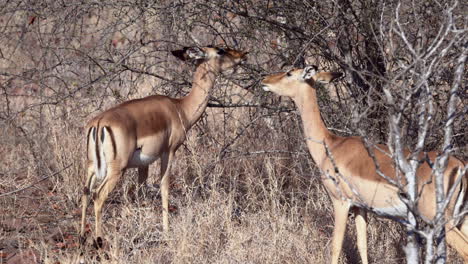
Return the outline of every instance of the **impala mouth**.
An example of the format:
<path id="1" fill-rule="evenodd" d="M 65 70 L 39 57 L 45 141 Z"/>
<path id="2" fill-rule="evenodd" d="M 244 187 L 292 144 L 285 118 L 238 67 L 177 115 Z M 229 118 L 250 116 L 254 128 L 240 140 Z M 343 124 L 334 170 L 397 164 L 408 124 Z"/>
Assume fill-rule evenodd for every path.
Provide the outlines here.
<path id="1" fill-rule="evenodd" d="M 265 91 L 270 91 L 270 90 L 269 86 L 265 84 L 261 84 L 262 89 Z"/>
<path id="2" fill-rule="evenodd" d="M 242 57 L 241 59 L 241 63 L 246 63 L 247 61 L 247 56 L 248 52 L 245 52 Z"/>

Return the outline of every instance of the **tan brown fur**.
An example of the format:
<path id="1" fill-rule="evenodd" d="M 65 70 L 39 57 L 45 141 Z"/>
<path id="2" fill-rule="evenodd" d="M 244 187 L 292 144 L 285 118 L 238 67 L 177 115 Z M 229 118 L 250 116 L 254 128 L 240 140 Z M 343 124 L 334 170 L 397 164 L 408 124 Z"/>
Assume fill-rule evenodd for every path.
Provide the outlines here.
<path id="1" fill-rule="evenodd" d="M 155 95 L 125 102 L 103 112 L 90 120 L 85 129 L 87 136 L 87 167 L 88 173 L 82 200 L 82 215 L 80 236 L 84 238 L 86 218 L 86 210 L 89 200 L 89 191 L 93 191 L 95 183 L 99 184 L 95 192 L 94 207 L 96 222 L 96 236 L 99 244 L 102 239 L 102 207 L 109 194 L 124 175 L 125 169 L 138 166 L 138 185 L 144 184 L 148 176 L 148 166 L 157 159 L 161 159 L 161 191 L 163 210 L 163 226 L 165 231 L 169 229 L 168 210 L 169 176 L 171 163 L 176 151 L 185 139 L 187 131 L 196 123 L 206 108 L 210 93 L 218 73 L 234 67 L 244 60 L 246 53 L 236 50 L 208 47 L 206 48 L 188 48 L 171 52 L 177 57 L 182 60 L 192 59 L 197 61 L 197 68 L 194 74 L 194 78 L 191 92 L 185 97 L 177 99 L 159 95 Z M 101 175 L 101 169 L 106 175 Z"/>
<path id="2" fill-rule="evenodd" d="M 388 216 L 399 217 L 397 208 L 402 208 L 402 203 L 398 195 L 398 188 L 377 174 L 375 163 L 365 147 L 361 138 L 357 137 L 342 137 L 332 134 L 326 127 L 321 118 L 314 86 L 317 81 L 330 82 L 342 74 L 330 72 L 317 73 L 310 79 L 301 78 L 306 70 L 295 69 L 285 73 L 279 73 L 268 76 L 262 82 L 265 90 L 274 92 L 279 95 L 291 97 L 300 111 L 308 147 L 313 159 L 324 175 L 322 181 L 328 192 L 334 205 L 335 219 L 335 225 L 332 243 L 332 263 L 338 263 L 339 256 L 341 249 L 349 210 L 353 207 L 357 207 L 356 214 L 357 242 L 362 261 L 367 264 L 366 219 L 366 212 L 358 204 L 362 204 L 376 212 L 391 212 Z M 417 179 L 419 186 L 425 185 L 419 201 L 419 211 L 427 218 L 433 218 L 436 212 L 435 185 L 432 179 L 432 170 L 426 161 L 419 168 L 417 172 Z M 463 167 L 465 163 L 450 156 L 444 176 L 445 194 L 452 187 L 457 177 L 462 177 L 462 183 L 458 186 L 447 210 L 448 219 L 452 219 L 455 202 L 460 195 L 466 196 L 467 175 L 461 176 L 454 172 Z M 457 250 L 466 262 L 468 258 L 468 232 L 468 221 L 464 220 L 460 225 L 455 227 L 452 220 L 446 226 L 448 244 Z M 398 178 L 388 147 L 384 145 L 377 145 L 371 149 L 382 172 L 388 177 L 399 182 L 404 186 L 405 180 Z M 430 151 L 428 158 L 433 161 L 438 154 Z M 324 143 L 333 157 L 333 162 L 327 154 Z M 354 194 L 353 189 L 360 195 Z M 335 170 L 335 163 L 339 174 Z"/>

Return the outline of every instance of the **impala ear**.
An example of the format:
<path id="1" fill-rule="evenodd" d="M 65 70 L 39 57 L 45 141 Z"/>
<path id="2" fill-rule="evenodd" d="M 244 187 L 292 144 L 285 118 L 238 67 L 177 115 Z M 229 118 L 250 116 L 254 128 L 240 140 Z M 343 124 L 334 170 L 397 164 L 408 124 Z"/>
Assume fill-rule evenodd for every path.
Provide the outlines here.
<path id="1" fill-rule="evenodd" d="M 314 65 L 309 65 L 311 66 L 306 66 L 303 70 L 302 78 L 305 80 L 308 80 L 312 78 L 317 74 L 318 68 L 318 67 Z"/>
<path id="2" fill-rule="evenodd" d="M 196 60 L 203 59 L 206 57 L 206 53 L 200 48 L 196 47 L 185 47 L 181 50 L 177 50 L 171 51 L 172 54 L 179 59 L 183 61 L 192 60 Z"/>
<path id="3" fill-rule="evenodd" d="M 331 82 L 336 79 L 342 76 L 342 73 L 338 72 L 320 72 L 313 76 L 313 78 L 316 82 L 327 83 Z"/>
<path id="4" fill-rule="evenodd" d="M 185 47 L 181 50 L 175 50 L 171 51 L 172 55 L 183 61 L 187 60 L 186 52 L 188 48 L 186 47 Z"/>
<path id="5" fill-rule="evenodd" d="M 193 60 L 197 60 L 206 58 L 206 53 L 200 48 L 196 47 L 192 47 L 187 49 L 186 53 L 189 58 Z"/>

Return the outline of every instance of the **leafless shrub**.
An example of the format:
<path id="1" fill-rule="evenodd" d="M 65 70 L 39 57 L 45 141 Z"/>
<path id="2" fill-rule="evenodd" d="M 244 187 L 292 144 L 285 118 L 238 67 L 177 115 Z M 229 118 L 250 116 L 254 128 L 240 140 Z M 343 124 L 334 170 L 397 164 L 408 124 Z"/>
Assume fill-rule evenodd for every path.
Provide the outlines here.
<path id="1" fill-rule="evenodd" d="M 27 255 L 26 248 L 34 248 L 37 256 L 46 262 L 73 262 L 80 252 L 75 246 L 81 190 L 84 179 L 84 123 L 96 114 L 120 102 L 157 93 L 175 97 L 184 96 L 190 87 L 192 67 L 175 61 L 168 51 L 182 46 L 201 45 L 225 45 L 250 51 L 248 63 L 232 77 L 217 86 L 207 112 L 189 135 L 186 144 L 180 148 L 174 169 L 172 201 L 174 207 L 171 235 L 160 233 L 158 198 L 134 202 L 126 198 L 124 189 L 136 172 L 129 171 L 122 185 L 115 193 L 107 211 L 110 216 L 108 261 L 112 263 L 171 262 L 266 262 L 323 263 L 327 261 L 328 240 L 331 235 L 331 210 L 326 193 L 320 185 L 315 165 L 311 163 L 301 134 L 300 123 L 292 103 L 286 100 L 268 97 L 259 91 L 258 84 L 263 74 L 306 64 L 317 64 L 324 69 L 340 69 L 346 73 L 345 78 L 329 91 L 319 91 L 323 119 L 335 133 L 349 135 L 361 133 L 371 142 L 386 142 L 388 134 L 396 133 L 387 126 L 387 113 L 404 116 L 399 123 L 402 145 L 418 151 L 440 149 L 466 158 L 466 92 L 464 88 L 466 67 L 457 72 L 461 54 L 466 54 L 466 21 L 462 4 L 452 10 L 453 21 L 448 26 L 445 13 L 453 4 L 441 6 L 435 1 L 414 1 L 412 6 L 399 6 L 400 18 L 395 18 L 398 2 L 348 1 L 198 1 L 101 1 L 95 2 L 26 1 L 12 0 L 0 7 L 0 152 L 0 193 L 4 194 L 31 186 L 23 191 L 0 197 L 0 263 L 15 255 Z M 401 258 L 398 231 L 380 232 L 395 224 L 378 220 L 369 232 L 371 259 L 393 264 Z M 417 113 L 419 98 L 429 98 L 435 108 L 423 148 L 417 145 L 420 125 Z M 441 92 L 451 90 L 457 82 L 459 99 L 453 108 L 458 113 L 452 121 L 453 132 L 445 132 L 450 94 Z M 388 90 L 395 100 L 407 100 L 404 108 L 396 108 L 388 103 L 383 91 Z M 439 27 L 450 32 L 430 55 L 432 41 L 438 38 Z M 356 248 L 351 243 L 345 251 L 348 262 L 357 262 Z M 151 169 L 152 185 L 159 183 L 155 167 Z M 91 250 L 84 258 L 92 262 L 98 253 Z M 397 34 L 405 32 L 408 44 Z M 410 46 L 418 47 L 414 54 L 409 50 Z"/>

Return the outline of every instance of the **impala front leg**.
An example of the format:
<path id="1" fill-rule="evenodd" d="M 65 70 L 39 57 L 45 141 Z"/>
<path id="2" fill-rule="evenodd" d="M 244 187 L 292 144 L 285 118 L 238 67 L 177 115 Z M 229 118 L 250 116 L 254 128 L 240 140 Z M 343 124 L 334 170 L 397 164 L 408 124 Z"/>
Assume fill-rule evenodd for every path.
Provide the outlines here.
<path id="1" fill-rule="evenodd" d="M 161 173 L 162 177 L 161 184 L 161 194 L 162 198 L 163 216 L 163 229 L 165 232 L 169 231 L 169 201 L 168 203 L 169 195 L 170 173 L 172 160 L 173 156 L 173 152 L 166 152 L 168 153 L 163 153 L 161 157 Z"/>
<path id="2" fill-rule="evenodd" d="M 361 258 L 363 264 L 367 264 L 368 262 L 367 249 L 367 236 L 366 232 L 367 220 L 367 214 L 365 210 L 361 208 L 356 208 L 355 211 L 355 222 L 357 233 L 357 242 L 358 250 L 360 254 Z"/>
<path id="3" fill-rule="evenodd" d="M 346 224 L 350 207 L 349 202 L 338 199 L 332 198 L 333 200 L 334 213 L 335 223 L 332 241 L 332 259 L 331 264 L 337 264 L 339 259 L 340 254 L 346 229 Z"/>
<path id="4" fill-rule="evenodd" d="M 143 191 L 142 189 L 146 182 L 148 177 L 149 166 L 140 166 L 142 167 L 138 167 L 138 179 L 137 192 L 140 197 L 144 196 L 143 195 Z"/>

